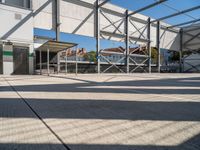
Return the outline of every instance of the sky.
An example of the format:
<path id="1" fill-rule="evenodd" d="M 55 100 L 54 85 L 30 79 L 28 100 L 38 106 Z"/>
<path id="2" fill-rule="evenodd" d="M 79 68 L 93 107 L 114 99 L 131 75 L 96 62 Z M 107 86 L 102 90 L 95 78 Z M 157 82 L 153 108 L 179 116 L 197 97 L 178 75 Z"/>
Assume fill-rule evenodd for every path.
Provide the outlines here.
<path id="1" fill-rule="evenodd" d="M 200 5 L 200 0 L 169 0 L 166 2 L 144 11 L 140 13 L 153 18 L 158 18 L 172 14 L 182 10 L 188 9 Z M 95 39 L 93 38 L 63 33 L 61 33 L 61 41 L 71 42 L 80 44 L 79 45 L 79 49 L 83 47 L 90 51 L 95 49 L 95 44 L 96 46 Z M 111 0 L 110 2 L 114 4 L 125 8 L 133 11 L 141 8 L 153 3 L 158 0 Z M 181 23 L 200 18 L 200 9 L 190 12 L 185 15 L 181 15 L 168 19 L 164 20 L 165 22 L 170 24 L 172 25 Z M 125 46 L 123 45 L 125 44 L 112 41 L 101 40 L 101 47 L 103 48 L 114 47 Z M 55 32 L 46 30 L 38 29 L 34 29 L 34 34 L 37 35 L 44 36 L 48 36 L 50 37 L 55 38 Z"/>
<path id="2" fill-rule="evenodd" d="M 172 14 L 178 12 L 175 10 L 179 10 L 179 11 L 191 8 L 200 5 L 200 0 L 168 0 L 168 1 L 149 9 L 142 12 L 140 13 L 154 18 L 158 18 Z M 111 4 L 112 3 L 133 11 L 146 6 L 153 3 L 157 1 L 158 0 L 111 0 Z M 174 17 L 170 19 L 164 20 L 166 22 L 172 24 L 177 24 L 188 21 L 192 20 L 194 18 L 198 19 L 199 17 L 200 19 L 200 9 L 190 12 L 188 12 L 187 15 L 180 15 L 176 17 Z M 188 15 L 192 17 L 190 17 L 186 16 Z"/>
<path id="3" fill-rule="evenodd" d="M 88 52 L 89 51 L 96 50 L 96 39 L 91 37 L 76 35 L 64 33 L 61 33 L 60 36 L 60 40 L 63 41 L 72 43 L 76 43 L 78 44 L 78 48 L 86 48 Z M 47 30 L 35 28 L 34 31 L 34 35 L 37 35 L 46 37 L 55 38 L 55 32 L 51 30 Z M 120 42 L 104 40 L 101 40 L 101 48 L 117 47 L 122 46 L 123 48 L 125 44 L 121 42 L 120 44 Z"/>

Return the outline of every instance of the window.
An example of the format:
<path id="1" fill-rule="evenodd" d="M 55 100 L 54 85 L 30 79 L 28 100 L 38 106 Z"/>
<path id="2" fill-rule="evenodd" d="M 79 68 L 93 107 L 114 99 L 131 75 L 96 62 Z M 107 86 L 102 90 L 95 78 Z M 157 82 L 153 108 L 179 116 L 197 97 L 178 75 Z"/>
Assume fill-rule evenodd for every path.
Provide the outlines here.
<path id="1" fill-rule="evenodd" d="M 31 4 L 31 0 L 0 0 L 1 3 L 4 3 L 9 5 L 21 7 L 25 8 L 29 8 L 30 10 Z"/>

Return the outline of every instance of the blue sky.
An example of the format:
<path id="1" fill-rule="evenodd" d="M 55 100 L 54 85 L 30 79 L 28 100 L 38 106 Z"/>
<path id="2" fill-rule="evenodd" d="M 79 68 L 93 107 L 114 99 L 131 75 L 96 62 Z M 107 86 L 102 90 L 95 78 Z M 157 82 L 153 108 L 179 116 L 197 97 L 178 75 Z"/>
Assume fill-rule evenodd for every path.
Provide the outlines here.
<path id="1" fill-rule="evenodd" d="M 200 5 L 200 0 L 168 0 L 168 1 L 164 3 L 150 9 L 140 12 L 143 14 L 149 16 L 153 18 L 158 18 L 171 14 L 176 13 L 178 9 L 179 11 Z M 62 33 L 61 35 L 61 39 L 62 41 L 78 43 L 80 48 L 84 47 L 85 48 L 90 51 L 91 50 L 95 50 L 95 44 L 96 46 L 95 39 L 93 38 L 82 36 L 74 35 Z M 111 3 L 115 4 L 130 10 L 136 10 L 150 4 L 154 3 L 157 0 L 111 0 Z M 199 18 L 200 18 L 200 9 L 187 13 L 187 15 L 181 15 L 174 17 L 170 19 L 164 20 L 166 22 L 173 25 Z M 35 35 L 45 36 L 49 36 L 50 37 L 55 38 L 55 34 L 53 31 L 49 31 L 40 29 L 35 29 L 34 32 Z M 116 42 L 103 40 L 101 43 L 102 48 L 124 46 L 124 44 Z"/>
<path id="2" fill-rule="evenodd" d="M 148 16 L 155 18 L 158 18 L 174 13 L 178 12 L 176 10 L 179 10 L 179 11 L 183 10 L 200 5 L 200 0 L 168 0 L 168 1 L 154 7 L 149 9 L 142 12 L 141 13 Z M 150 4 L 154 3 L 157 0 L 111 0 L 111 3 L 115 4 L 130 10 L 136 10 Z M 187 14 L 193 17 L 189 17 L 186 15 L 182 15 L 165 20 L 165 22 L 172 24 L 176 24 L 188 21 L 193 19 L 194 18 L 200 18 L 200 9 L 187 13 Z M 168 7 L 170 6 L 171 8 Z M 173 9 L 177 9 L 175 10 Z"/>
<path id="3" fill-rule="evenodd" d="M 78 43 L 78 47 L 81 48 L 85 48 L 89 51 L 97 49 L 96 48 L 96 42 L 95 38 L 84 36 L 69 34 L 65 33 L 61 33 L 60 37 L 61 41 L 69 42 L 74 43 Z M 46 37 L 55 38 L 55 32 L 51 30 L 47 30 L 35 28 L 34 31 L 34 35 L 37 35 Z M 115 41 L 101 40 L 101 47 L 103 48 L 116 47 L 123 46 L 124 48 L 124 43 L 117 42 Z"/>

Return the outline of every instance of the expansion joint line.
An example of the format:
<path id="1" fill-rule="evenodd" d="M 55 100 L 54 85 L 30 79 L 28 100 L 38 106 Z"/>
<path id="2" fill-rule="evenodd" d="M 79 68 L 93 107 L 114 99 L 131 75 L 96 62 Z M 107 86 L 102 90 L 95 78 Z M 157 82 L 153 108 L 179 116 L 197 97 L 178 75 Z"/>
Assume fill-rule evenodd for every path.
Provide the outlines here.
<path id="1" fill-rule="evenodd" d="M 10 82 L 3 77 L 2 77 L 12 89 L 15 93 L 16 91 L 16 93 L 20 98 L 28 107 L 34 114 L 47 128 L 62 144 L 66 149 L 67 150 L 71 150 L 64 142 L 53 130 L 52 128 L 51 130 L 51 128 L 42 118 L 33 108 L 28 102 L 25 98 L 23 98 L 20 94 L 15 88 L 16 87 L 12 86 L 12 84 L 10 84 Z"/>

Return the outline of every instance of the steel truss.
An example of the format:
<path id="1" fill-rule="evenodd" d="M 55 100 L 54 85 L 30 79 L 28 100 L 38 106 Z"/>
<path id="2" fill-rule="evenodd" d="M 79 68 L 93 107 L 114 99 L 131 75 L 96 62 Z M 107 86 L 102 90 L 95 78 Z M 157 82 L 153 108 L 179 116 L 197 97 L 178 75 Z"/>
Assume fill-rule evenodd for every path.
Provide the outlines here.
<path id="1" fill-rule="evenodd" d="M 117 68 L 121 73 L 125 73 L 133 72 L 139 68 L 140 68 L 146 72 L 143 67 L 148 65 L 149 67 L 149 72 L 151 72 L 151 63 L 150 56 L 151 52 L 150 47 L 150 18 L 144 22 L 146 22 L 146 24 L 142 27 L 138 28 L 134 23 L 134 21 L 131 15 L 127 9 L 124 13 L 124 16 L 121 16 L 119 20 L 115 21 L 112 20 L 107 14 L 112 15 L 109 11 L 109 13 L 105 11 L 106 10 L 101 8 L 102 4 L 106 4 L 104 2 L 100 3 L 99 0 L 96 0 L 96 30 L 97 52 L 97 59 L 98 73 L 104 73 L 106 72 L 113 67 Z M 114 38 L 118 38 L 121 41 L 125 42 L 125 50 L 120 53 L 112 52 L 107 52 L 101 49 L 100 46 L 100 38 L 104 39 L 109 40 L 114 37 Z M 130 46 L 128 45 L 133 44 L 137 44 L 137 42 L 140 42 L 145 44 L 148 49 L 148 54 L 140 55 L 132 54 L 132 52 L 129 52 Z M 116 62 L 113 62 L 104 56 L 106 54 L 111 54 L 123 56 Z M 108 21 L 110 24 L 101 28 L 100 25 L 100 17 L 102 17 Z M 143 63 L 138 63 L 133 57 L 143 57 L 145 60 L 141 62 Z M 110 66 L 109 66 L 103 70 L 101 70 L 101 63 L 105 64 L 106 61 Z M 129 29 L 131 25 L 136 31 L 132 33 L 129 32 Z M 126 65 L 126 69 L 125 70 L 121 69 L 118 65 Z M 111 26 L 114 30 L 111 32 L 107 30 Z M 130 69 L 130 65 L 136 67 L 131 70 Z M 139 33 L 139 36 L 133 36 L 137 33 Z M 122 28 L 121 30 L 122 26 L 123 24 L 123 30 Z M 102 62 L 102 60 L 105 61 L 105 62 Z"/>
<path id="2" fill-rule="evenodd" d="M 183 42 L 182 44 L 183 48 L 187 49 L 188 50 L 192 50 L 188 47 L 192 45 L 194 46 L 195 45 L 199 45 L 200 43 L 200 42 L 195 43 L 191 43 L 196 39 L 200 40 L 200 33 L 200 27 L 196 27 L 198 28 L 192 28 L 187 30 L 186 28 L 186 30 L 182 30 L 182 34 L 184 34 L 190 37 L 190 38 Z M 195 32 L 195 35 L 193 32 L 192 34 L 189 32 L 193 31 L 197 31 L 195 30 L 199 30 L 199 31 Z"/>
<path id="3" fill-rule="evenodd" d="M 200 50 L 200 47 L 195 49 L 193 49 L 189 46 L 193 46 L 200 45 L 200 32 L 200 27 L 194 27 L 194 28 L 183 30 L 181 27 L 180 31 L 179 36 L 180 34 L 180 71 L 183 72 L 184 70 L 184 63 L 183 59 L 184 61 L 183 54 L 183 49 L 189 51 L 196 51 Z M 193 64 L 185 63 L 190 66 L 198 71 L 200 70 L 196 69 L 196 66 L 191 65 Z M 186 40 L 183 40 L 184 36 L 184 35 L 191 38 L 188 39 Z M 199 41 L 195 43 L 193 42 L 196 39 Z M 191 33 L 191 31 L 197 31 L 195 30 L 199 30 L 199 31 L 195 32 Z M 192 21 L 189 22 L 196 22 L 196 20 Z M 187 22 L 186 23 L 187 25 Z"/>
<path id="4" fill-rule="evenodd" d="M 130 13 L 127 9 L 118 21 L 113 21 L 105 14 L 108 13 L 104 10 L 107 10 L 101 7 L 111 0 L 105 0 L 100 3 L 100 0 L 96 0 L 96 25 L 95 23 L 96 28 L 97 54 L 98 73 L 102 73 L 101 72 L 101 59 L 104 59 L 111 66 L 102 71 L 103 73 L 107 71 L 113 67 L 117 68 L 121 72 L 125 72 L 125 71 L 118 67 L 119 62 L 124 61 L 123 63 L 126 67 L 126 73 L 131 73 L 138 69 L 148 65 L 148 70 L 151 74 L 151 41 L 150 37 L 151 25 L 156 25 L 156 30 L 157 34 L 156 42 L 158 53 L 157 69 L 160 73 L 160 41 L 161 37 L 160 33 L 160 29 L 169 29 L 192 23 L 198 22 L 200 19 L 194 19 L 194 20 L 178 24 L 165 28 L 160 25 L 160 21 L 180 15 L 189 12 L 200 9 L 200 6 L 196 6 L 192 8 L 188 9 L 166 16 L 162 17 L 158 19 L 152 20 L 149 18 L 145 21 L 145 26 L 139 28 L 134 24 L 135 20 L 130 17 L 135 14 L 145 10 L 153 7 L 167 1 L 168 0 L 160 0 L 152 4 L 140 9 Z M 125 52 L 121 53 L 114 53 L 117 55 L 122 55 L 122 58 L 116 62 L 112 62 L 103 56 L 106 52 L 103 52 L 103 50 L 100 50 L 100 38 L 109 40 L 113 37 L 121 38 L 121 41 L 125 42 Z M 129 44 L 137 44 L 137 42 L 145 43 L 148 51 L 148 54 L 143 55 L 139 56 L 146 58 L 141 64 L 137 63 L 132 57 L 133 54 L 129 52 L 130 48 Z M 200 32 L 195 35 L 191 35 L 188 33 L 183 32 L 181 27 L 179 32 L 180 38 L 180 71 L 182 71 L 182 53 L 184 48 L 192 41 L 197 38 L 199 38 Z M 100 26 L 100 16 L 104 17 L 110 24 L 106 26 L 101 29 Z M 189 40 L 183 43 L 183 33 L 192 36 Z M 136 31 L 132 33 L 129 32 L 130 24 Z M 105 30 L 110 27 L 113 27 L 115 31 L 111 32 Z M 136 67 L 134 69 L 130 70 L 130 65 L 135 65 Z M 124 25 L 124 30 L 121 32 L 120 28 L 123 23 Z M 135 33 L 139 33 L 139 36 L 135 37 Z M 145 37 L 144 32 L 147 32 Z M 109 11 L 109 16 L 111 13 Z M 132 64 L 129 62 L 132 61 Z M 196 28 L 193 30 L 197 30 Z"/>
<path id="5" fill-rule="evenodd" d="M 157 36 L 156 43 L 158 51 L 158 72 L 160 72 L 160 29 L 164 29 L 172 31 L 177 33 L 177 30 L 173 27 L 179 27 L 186 24 L 194 23 L 199 21 L 199 19 L 195 19 L 191 21 L 182 23 L 175 25 L 167 27 L 160 25 L 160 21 L 173 17 L 189 12 L 200 9 L 200 6 L 198 6 L 188 9 L 166 16 L 160 18 L 158 19 L 152 20 L 149 17 L 148 20 L 144 20 L 137 18 L 133 17 L 133 15 L 140 12 L 153 7 L 162 3 L 166 2 L 168 0 L 160 0 L 143 8 L 141 8 L 133 12 L 130 12 L 127 10 L 122 14 L 104 7 L 103 6 L 111 0 L 105 0 L 101 3 L 100 0 L 96 0 L 94 7 L 95 11 L 95 25 L 97 58 L 97 73 L 106 72 L 111 68 L 114 67 L 118 69 L 120 72 L 124 72 L 129 73 L 134 72 L 136 69 L 148 66 L 148 72 L 151 73 L 151 41 L 150 37 L 151 25 L 157 26 Z M 104 51 L 102 53 L 100 39 L 106 39 L 110 40 L 113 37 L 117 38 L 122 40 L 121 41 L 125 42 L 125 52 L 118 54 L 123 56 L 121 59 L 114 63 L 109 60 L 103 56 Z M 188 49 L 187 48 L 194 39 L 199 38 L 200 32 L 195 35 L 188 33 L 189 31 L 198 30 L 198 26 L 197 28 L 191 29 L 187 31 L 183 31 L 180 27 L 180 60 L 182 60 L 182 52 L 184 48 Z M 137 44 L 138 41 L 145 44 L 148 50 L 148 54 L 140 55 L 140 56 L 133 54 L 129 52 L 130 48 L 129 44 Z M 56 34 L 56 40 L 59 41 L 60 33 L 60 0 L 54 0 L 56 5 L 55 4 L 56 12 L 55 18 L 56 28 L 55 27 Z M 104 59 L 110 66 L 101 72 L 101 59 Z M 100 17 L 104 17 L 110 24 L 101 28 L 100 25 L 101 20 Z M 121 19 L 113 22 L 111 18 L 109 18 L 107 14 L 111 15 L 112 14 L 116 16 L 121 16 Z M 192 37 L 189 40 L 183 43 L 182 36 L 183 38 L 183 33 Z M 132 57 L 143 57 L 144 61 L 141 63 L 136 62 Z M 122 65 L 126 65 L 126 69 L 125 71 L 118 67 L 118 64 L 122 61 L 124 61 Z M 135 22 L 145 23 L 145 26 L 139 28 L 135 24 Z M 129 32 L 130 26 L 137 30 L 132 33 Z M 93 8 L 92 4 L 85 2 L 81 2 L 88 5 L 89 7 Z M 137 67 L 131 70 L 130 69 L 130 65 L 134 65 Z M 106 30 L 110 27 L 114 28 L 114 31 Z M 124 24 L 123 31 L 119 28 Z M 180 68 L 182 68 L 182 62 L 180 62 Z M 139 36 L 135 36 L 136 33 L 139 33 Z M 58 69 L 59 72 L 59 66 Z"/>

